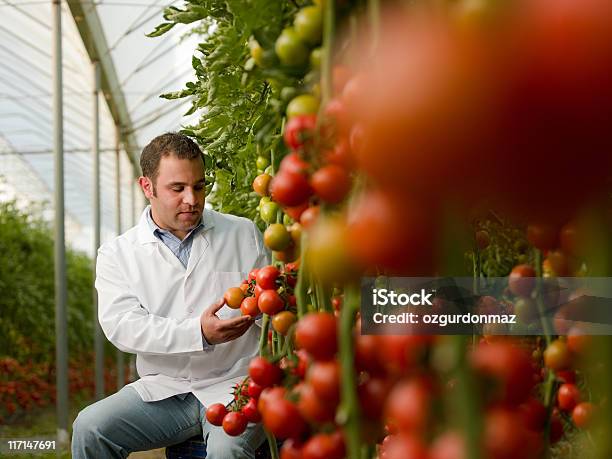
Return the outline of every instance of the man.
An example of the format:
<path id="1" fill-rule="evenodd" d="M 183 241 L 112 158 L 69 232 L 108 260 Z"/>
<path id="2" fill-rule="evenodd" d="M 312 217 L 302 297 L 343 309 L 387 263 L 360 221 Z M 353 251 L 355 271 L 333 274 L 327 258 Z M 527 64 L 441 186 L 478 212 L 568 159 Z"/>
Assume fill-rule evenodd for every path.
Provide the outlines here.
<path id="1" fill-rule="evenodd" d="M 227 288 L 239 285 L 251 269 L 263 266 L 269 262 L 261 234 L 250 220 L 205 209 L 205 182 L 203 157 L 197 145 L 187 137 L 173 132 L 154 138 L 143 150 L 140 161 L 143 174 L 138 181 L 150 204 L 143 213 L 137 226 L 102 246 L 98 253 L 95 283 L 99 296 L 98 317 L 106 337 L 120 350 L 137 354 L 137 367 L 140 379 L 80 412 L 73 426 L 72 453 L 74 458 L 125 458 L 130 452 L 158 448 L 181 442 L 197 434 L 203 433 L 209 459 L 254 457 L 254 450 L 265 440 L 261 425 L 249 424 L 247 431 L 239 437 L 229 437 L 221 428 L 210 425 L 205 418 L 205 408 L 215 402 L 228 403 L 232 400 L 231 387 L 245 377 L 250 359 L 257 354 L 260 330 L 251 318 L 225 306 L 222 297 Z"/>

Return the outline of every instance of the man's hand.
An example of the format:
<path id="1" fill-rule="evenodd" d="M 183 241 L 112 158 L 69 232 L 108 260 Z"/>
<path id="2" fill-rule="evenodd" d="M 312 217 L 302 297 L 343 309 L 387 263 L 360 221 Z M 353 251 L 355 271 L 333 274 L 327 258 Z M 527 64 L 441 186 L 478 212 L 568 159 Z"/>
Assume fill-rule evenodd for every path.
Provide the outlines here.
<path id="1" fill-rule="evenodd" d="M 242 316 L 229 319 L 223 320 L 216 316 L 216 312 L 222 308 L 225 303 L 225 299 L 222 299 L 213 304 L 203 312 L 200 318 L 201 328 L 204 337 L 209 344 L 218 344 L 233 340 L 243 335 L 254 322 L 251 316 Z"/>

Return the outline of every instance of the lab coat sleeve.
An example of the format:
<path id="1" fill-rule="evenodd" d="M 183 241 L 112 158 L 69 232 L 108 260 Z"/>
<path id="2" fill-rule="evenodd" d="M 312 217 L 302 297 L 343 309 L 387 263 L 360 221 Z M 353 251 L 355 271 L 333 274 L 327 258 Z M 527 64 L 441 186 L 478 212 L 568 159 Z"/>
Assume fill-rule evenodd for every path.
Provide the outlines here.
<path id="1" fill-rule="evenodd" d="M 98 317 L 101 327 L 109 341 L 122 351 L 130 353 L 166 355 L 171 354 L 201 354 L 204 350 L 200 321 L 200 317 L 189 318 L 182 320 L 158 316 L 150 313 L 131 290 L 113 254 L 112 249 L 103 247 L 99 250 L 96 266 L 96 278 L 95 285 L 98 292 Z"/>

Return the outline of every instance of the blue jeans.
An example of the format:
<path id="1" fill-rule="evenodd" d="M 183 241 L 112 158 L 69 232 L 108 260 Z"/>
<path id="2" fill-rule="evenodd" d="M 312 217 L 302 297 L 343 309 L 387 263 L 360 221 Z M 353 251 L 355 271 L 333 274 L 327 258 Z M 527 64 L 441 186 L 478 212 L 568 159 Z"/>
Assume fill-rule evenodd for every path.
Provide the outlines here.
<path id="1" fill-rule="evenodd" d="M 71 450 L 73 459 L 85 459 L 126 458 L 131 452 L 148 450 L 165 447 L 182 442 L 200 433 L 206 442 L 207 459 L 254 458 L 255 450 L 265 441 L 265 434 L 261 425 L 249 423 L 246 431 L 238 437 L 232 437 L 226 434 L 221 427 L 214 426 L 205 420 L 205 408 L 193 394 L 185 394 L 154 402 L 144 402 L 136 391 L 130 387 L 124 387 L 118 392 L 83 409 L 74 421 Z"/>

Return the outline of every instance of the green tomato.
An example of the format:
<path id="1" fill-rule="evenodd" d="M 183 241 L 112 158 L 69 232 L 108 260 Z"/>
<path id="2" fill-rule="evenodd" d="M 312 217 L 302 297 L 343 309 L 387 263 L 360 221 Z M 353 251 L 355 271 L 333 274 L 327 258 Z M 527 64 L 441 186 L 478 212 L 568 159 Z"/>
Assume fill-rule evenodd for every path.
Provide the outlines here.
<path id="1" fill-rule="evenodd" d="M 310 64 L 313 70 L 320 70 L 321 66 L 322 49 L 319 47 L 312 50 L 310 56 Z"/>
<path id="2" fill-rule="evenodd" d="M 294 21 L 294 29 L 300 39 L 306 43 L 313 45 L 320 43 L 322 36 L 322 10 L 320 6 L 313 5 L 302 8 L 296 15 Z"/>
<path id="3" fill-rule="evenodd" d="M 319 108 L 319 102 L 317 98 L 312 95 L 308 94 L 303 94 L 296 97 L 290 101 L 287 107 L 286 113 L 288 118 L 300 115 L 312 114 L 316 114 Z"/>
<path id="4" fill-rule="evenodd" d="M 286 214 L 283 214 L 283 224 L 286 226 L 288 226 L 295 222 L 293 220 L 289 215 Z"/>
<path id="5" fill-rule="evenodd" d="M 261 170 L 265 170 L 270 164 L 270 160 L 267 158 L 263 156 L 258 156 L 256 160 L 256 165 L 257 169 Z"/>
<path id="6" fill-rule="evenodd" d="M 301 40 L 293 28 L 289 27 L 283 30 L 277 39 L 275 45 L 275 51 L 281 63 L 288 66 L 303 66 L 308 60 L 309 56 L 309 52 L 307 47 Z"/>
<path id="7" fill-rule="evenodd" d="M 277 213 L 280 208 L 278 204 L 272 201 L 268 201 L 261 204 L 260 215 L 263 221 L 269 224 L 276 222 Z"/>

